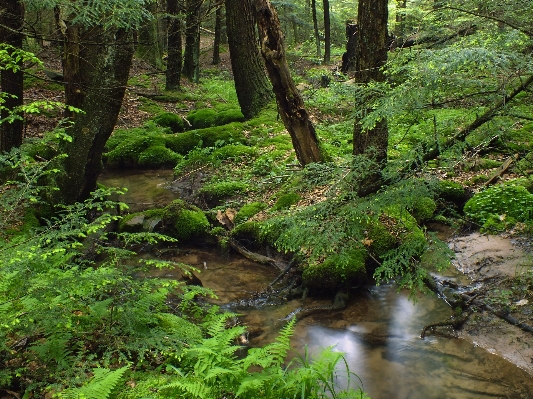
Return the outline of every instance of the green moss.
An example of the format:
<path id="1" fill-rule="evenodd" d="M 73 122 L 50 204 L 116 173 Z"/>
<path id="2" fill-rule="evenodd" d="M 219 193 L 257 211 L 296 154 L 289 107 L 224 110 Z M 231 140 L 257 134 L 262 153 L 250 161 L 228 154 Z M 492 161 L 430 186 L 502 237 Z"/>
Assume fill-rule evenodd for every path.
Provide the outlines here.
<path id="1" fill-rule="evenodd" d="M 191 111 L 187 116 L 187 119 L 191 124 L 194 129 L 206 128 L 224 125 L 233 122 L 244 122 L 244 117 L 240 110 L 236 109 L 229 109 L 221 111 L 220 112 L 212 108 L 205 108 Z"/>
<path id="2" fill-rule="evenodd" d="M 210 183 L 203 186 L 199 191 L 207 200 L 215 202 L 222 199 L 246 192 L 249 188 L 248 184 L 241 181 L 223 181 L 221 182 Z"/>
<path id="3" fill-rule="evenodd" d="M 231 109 L 229 110 L 220 112 L 217 117 L 217 125 L 224 125 L 233 122 L 242 122 L 245 120 L 244 116 L 240 110 L 238 109 Z"/>
<path id="4" fill-rule="evenodd" d="M 245 142 L 246 140 L 243 134 L 242 123 L 232 123 L 227 125 L 211 128 L 194 130 L 175 135 L 169 135 L 166 139 L 167 147 L 171 148 L 174 152 L 184 155 L 199 145 L 202 147 L 215 147 L 215 143 L 219 142 L 223 142 L 227 144 L 232 143 Z"/>
<path id="5" fill-rule="evenodd" d="M 509 220 L 522 222 L 526 222 L 531 220 L 533 216 L 533 194 L 529 193 L 525 187 L 511 184 L 505 184 L 491 187 L 473 196 L 464 206 L 464 211 L 467 216 L 484 227 L 487 222 L 493 226 L 497 224 L 497 220 L 503 221 L 507 219 L 507 225 L 509 224 Z"/>
<path id="6" fill-rule="evenodd" d="M 139 154 L 138 161 L 138 165 L 145 167 L 156 167 L 167 166 L 174 167 L 180 160 L 182 156 L 165 147 L 161 145 L 156 145 L 148 148 Z"/>
<path id="7" fill-rule="evenodd" d="M 345 283 L 350 282 L 360 277 L 365 275 L 365 263 L 367 255 L 366 251 L 362 249 L 354 249 L 341 254 L 343 255 L 336 254 L 329 257 L 323 262 L 319 264 L 307 266 L 304 270 L 302 276 L 305 285 L 323 290 L 329 290 L 334 289 Z"/>
<path id="8" fill-rule="evenodd" d="M 181 132 L 185 130 L 184 122 L 182 118 L 178 115 L 170 112 L 165 112 L 158 115 L 152 119 L 158 126 L 167 127 L 174 133 Z"/>
<path id="9" fill-rule="evenodd" d="M 489 177 L 483 174 L 479 174 L 481 175 L 477 175 L 472 178 L 471 181 L 474 184 L 478 184 L 483 183 L 489 180 Z"/>
<path id="10" fill-rule="evenodd" d="M 426 197 L 420 197 L 415 200 L 413 205 L 412 214 L 417 221 L 421 222 L 432 218 L 435 212 L 437 206 L 435 202 L 432 198 Z"/>
<path id="11" fill-rule="evenodd" d="M 164 209 L 164 218 L 166 224 L 171 224 L 173 228 L 173 236 L 179 240 L 187 240 L 207 234 L 210 225 L 204 213 L 198 208 L 187 204 L 181 200 L 175 200 Z"/>
<path id="12" fill-rule="evenodd" d="M 440 180 L 437 190 L 439 197 L 445 200 L 453 202 L 460 202 L 464 198 L 465 194 L 465 188 L 461 184 L 454 181 L 446 180 Z"/>
<path id="13" fill-rule="evenodd" d="M 152 115 L 157 115 L 166 112 L 164 108 L 158 103 L 157 102 L 147 98 L 143 97 L 139 97 L 139 102 L 140 100 L 141 104 L 139 107 L 139 110 L 146 112 Z"/>
<path id="14" fill-rule="evenodd" d="M 367 232 L 368 241 L 371 250 L 373 254 L 379 257 L 383 255 L 388 251 L 393 248 L 397 245 L 397 240 L 391 233 L 387 227 L 378 221 L 374 221 L 374 222 L 368 225 L 366 230 Z"/>
<path id="15" fill-rule="evenodd" d="M 263 210 L 267 207 L 267 204 L 260 202 L 255 202 L 244 205 L 237 213 L 235 220 L 236 225 L 245 221 L 259 212 Z"/>
<path id="16" fill-rule="evenodd" d="M 255 221 L 249 221 L 237 225 L 231 232 L 231 235 L 237 238 L 242 238 L 253 239 L 254 241 L 261 242 L 264 240 L 261 230 L 262 223 Z"/>
<path id="17" fill-rule="evenodd" d="M 272 208 L 272 210 L 281 210 L 290 208 L 293 205 L 299 202 L 301 198 L 299 194 L 292 192 L 291 193 L 287 193 L 280 196 L 276 201 L 276 202 Z"/>

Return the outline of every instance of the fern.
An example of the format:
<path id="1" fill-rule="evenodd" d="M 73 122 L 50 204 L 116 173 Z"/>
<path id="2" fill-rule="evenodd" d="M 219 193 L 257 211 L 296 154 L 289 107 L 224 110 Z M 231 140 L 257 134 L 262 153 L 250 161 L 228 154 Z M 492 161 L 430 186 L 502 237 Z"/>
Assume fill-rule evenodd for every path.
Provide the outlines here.
<path id="1" fill-rule="evenodd" d="M 60 398 L 67 399 L 107 399 L 118 384 L 129 367 L 126 366 L 116 370 L 111 370 L 103 368 L 98 368 L 93 370 L 94 375 L 90 381 L 85 385 L 79 388 L 72 388 L 62 391 L 59 395 Z"/>

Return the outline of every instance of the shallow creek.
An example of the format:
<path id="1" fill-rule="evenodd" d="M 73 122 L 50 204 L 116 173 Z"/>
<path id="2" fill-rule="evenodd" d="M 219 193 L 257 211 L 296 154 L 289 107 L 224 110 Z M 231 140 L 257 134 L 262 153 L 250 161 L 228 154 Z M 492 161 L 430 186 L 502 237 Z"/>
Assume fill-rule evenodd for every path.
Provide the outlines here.
<path id="1" fill-rule="evenodd" d="M 337 350 L 344 352 L 351 371 L 357 374 L 362 382 L 361 386 L 373 399 L 490 398 L 533 398 L 533 362 L 522 369 L 468 340 L 437 335 L 420 338 L 421 329 L 427 324 L 447 320 L 452 310 L 434 295 L 418 296 L 416 303 L 409 299 L 406 292 L 398 292 L 393 285 L 359 287 L 345 309 L 338 311 L 318 311 L 298 322 L 292 344 L 295 351 L 302 353 L 307 345 L 311 354 L 319 352 L 322 347 L 333 346 Z M 214 290 L 218 297 L 215 303 L 240 314 L 242 323 L 250 327 L 250 346 L 259 346 L 271 342 L 283 324 L 282 319 L 301 306 L 310 307 L 331 304 L 328 300 L 307 299 L 304 305 L 301 300 L 292 300 L 283 305 L 252 307 L 239 305 L 239 300 L 250 298 L 253 294 L 262 290 L 276 277 L 277 271 L 236 256 L 224 256 L 212 251 L 191 248 L 182 251 L 171 259 L 193 265 L 201 270 L 198 276 L 204 285 Z M 130 173 L 114 177 L 108 173 L 102 180 L 103 184 L 128 187 L 130 197 L 121 198 L 126 202 L 159 204 L 172 198 L 153 193 L 171 180 L 171 175 L 158 172 L 142 172 L 140 177 Z M 151 274 L 169 278 L 179 278 L 179 272 L 164 270 Z M 460 278 L 459 274 L 450 271 L 452 278 Z"/>

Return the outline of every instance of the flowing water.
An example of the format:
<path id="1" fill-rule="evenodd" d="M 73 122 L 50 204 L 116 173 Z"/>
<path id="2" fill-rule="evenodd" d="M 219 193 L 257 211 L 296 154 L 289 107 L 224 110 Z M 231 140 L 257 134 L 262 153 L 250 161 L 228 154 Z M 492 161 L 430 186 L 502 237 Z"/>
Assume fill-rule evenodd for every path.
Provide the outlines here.
<path id="1" fill-rule="evenodd" d="M 298 322 L 292 341 L 293 349 L 302 354 L 307 347 L 312 355 L 329 345 L 345 353 L 350 370 L 358 375 L 362 383 L 361 387 L 374 399 L 426 399 L 455 398 L 459 399 L 496 398 L 533 398 L 533 359 L 529 362 L 531 374 L 498 356 L 465 340 L 450 336 L 434 335 L 421 339 L 420 334 L 424 325 L 449 319 L 451 309 L 434 295 L 418 296 L 415 303 L 406 292 L 398 292 L 393 285 L 359 287 L 345 309 L 337 311 L 318 311 Z M 221 255 L 214 251 L 192 248 L 181 252 L 172 259 L 196 266 L 201 272 L 197 274 L 204 286 L 211 288 L 219 295 L 215 302 L 232 311 L 242 314 L 241 320 L 250 329 L 250 346 L 260 346 L 272 341 L 283 324 L 282 319 L 299 308 L 331 304 L 328 300 L 309 299 L 304 303 L 300 300 L 291 300 L 281 305 L 270 305 L 256 307 L 240 305 L 240 299 L 253 297 L 267 286 L 279 273 L 270 267 L 259 265 L 237 256 Z M 119 187 L 132 183 L 143 188 L 138 194 L 132 194 L 138 190 L 129 186 L 133 202 L 160 202 L 160 196 L 147 198 L 147 184 L 159 184 L 152 173 L 145 181 L 130 174 L 127 181 L 120 179 Z M 152 274 L 170 278 L 178 278 L 180 273 L 162 270 Z M 111 185 L 109 175 L 105 183 Z"/>

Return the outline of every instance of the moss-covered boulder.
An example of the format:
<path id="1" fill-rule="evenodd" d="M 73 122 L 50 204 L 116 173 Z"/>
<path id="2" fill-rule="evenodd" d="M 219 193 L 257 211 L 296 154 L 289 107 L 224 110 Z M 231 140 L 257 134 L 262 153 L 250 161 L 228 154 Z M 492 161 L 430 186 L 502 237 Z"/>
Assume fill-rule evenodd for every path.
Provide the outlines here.
<path id="1" fill-rule="evenodd" d="M 244 117 L 242 113 L 239 109 L 230 109 L 219 111 L 212 108 L 205 108 L 203 109 L 193 110 L 188 114 L 187 119 L 191 124 L 194 129 L 198 129 L 219 126 L 234 122 L 244 122 Z"/>
<path id="2" fill-rule="evenodd" d="M 240 181 L 223 181 L 219 182 L 215 182 L 209 183 L 205 185 L 199 190 L 199 194 L 206 203 L 211 206 L 216 206 L 222 201 L 236 195 L 242 194 L 248 191 L 250 187 L 247 183 Z"/>
<path id="3" fill-rule="evenodd" d="M 175 200 L 164 208 L 143 211 L 125 216 L 119 223 L 119 230 L 124 232 L 163 231 L 171 236 L 184 241 L 205 236 L 208 232 L 210 225 L 205 215 L 200 209 L 181 200 Z"/>
<path id="4" fill-rule="evenodd" d="M 272 208 L 273 211 L 287 209 L 294 205 L 300 201 L 301 197 L 298 193 L 293 192 L 289 192 L 281 195 L 278 197 L 273 207 Z"/>
<path id="5" fill-rule="evenodd" d="M 353 282 L 366 276 L 366 272 L 365 265 L 367 254 L 366 250 L 362 249 L 354 249 L 341 254 L 334 254 L 319 264 L 309 265 L 304 268 L 302 276 L 304 284 L 312 289 L 322 291 L 328 291 L 335 290 L 342 285 Z"/>
<path id="6" fill-rule="evenodd" d="M 426 197 L 420 197 L 414 200 L 411 212 L 412 216 L 419 222 L 423 222 L 432 218 L 436 210 L 437 206 L 435 202 L 432 198 Z"/>
<path id="7" fill-rule="evenodd" d="M 465 196 L 465 188 L 459 183 L 454 181 L 448 180 L 441 180 L 438 185 L 437 192 L 438 196 L 443 199 L 451 202 L 458 203 L 462 202 Z"/>
<path id="8" fill-rule="evenodd" d="M 173 133 L 183 132 L 185 129 L 185 124 L 182 117 L 176 114 L 169 112 L 163 112 L 156 116 L 152 119 L 158 126 L 170 128 Z"/>
<path id="9" fill-rule="evenodd" d="M 236 224 L 242 223 L 266 208 L 268 204 L 261 202 L 252 202 L 241 207 L 241 208 L 237 213 L 235 219 Z"/>

